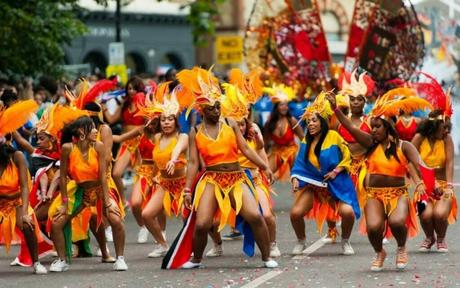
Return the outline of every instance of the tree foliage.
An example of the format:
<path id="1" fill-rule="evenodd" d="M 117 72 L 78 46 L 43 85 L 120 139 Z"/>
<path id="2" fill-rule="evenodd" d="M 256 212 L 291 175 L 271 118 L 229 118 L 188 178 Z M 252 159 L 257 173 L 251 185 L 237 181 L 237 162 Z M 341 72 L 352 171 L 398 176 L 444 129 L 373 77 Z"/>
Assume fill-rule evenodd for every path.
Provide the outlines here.
<path id="1" fill-rule="evenodd" d="M 77 19 L 77 0 L 4 0 L 0 2 L 0 72 L 7 75 L 26 75 L 33 76 L 41 74 L 55 75 L 59 75 L 64 56 L 63 48 L 65 44 L 69 44 L 71 40 L 85 32 L 85 25 Z"/>

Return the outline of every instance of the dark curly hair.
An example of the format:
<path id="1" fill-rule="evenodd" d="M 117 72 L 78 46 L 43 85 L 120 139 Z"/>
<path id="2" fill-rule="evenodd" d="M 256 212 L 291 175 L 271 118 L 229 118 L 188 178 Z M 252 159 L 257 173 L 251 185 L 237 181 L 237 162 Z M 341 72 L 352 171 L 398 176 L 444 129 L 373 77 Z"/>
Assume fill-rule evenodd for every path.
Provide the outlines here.
<path id="1" fill-rule="evenodd" d="M 93 121 L 90 117 L 86 116 L 84 116 L 79 118 L 73 122 L 66 125 L 63 130 L 62 132 L 61 141 L 61 146 L 65 144 L 65 143 L 69 143 L 72 142 L 73 138 L 77 138 L 81 136 L 80 135 L 78 129 L 82 129 L 86 133 L 84 134 L 89 134 L 94 127 L 95 125 Z"/>
<path id="2" fill-rule="evenodd" d="M 429 137 L 427 138 L 433 137 L 441 126 L 445 123 L 443 119 L 436 119 L 443 114 L 441 110 L 435 110 L 431 112 L 430 112 L 427 119 L 423 120 L 418 126 L 416 132 L 420 134 L 424 137 Z"/>

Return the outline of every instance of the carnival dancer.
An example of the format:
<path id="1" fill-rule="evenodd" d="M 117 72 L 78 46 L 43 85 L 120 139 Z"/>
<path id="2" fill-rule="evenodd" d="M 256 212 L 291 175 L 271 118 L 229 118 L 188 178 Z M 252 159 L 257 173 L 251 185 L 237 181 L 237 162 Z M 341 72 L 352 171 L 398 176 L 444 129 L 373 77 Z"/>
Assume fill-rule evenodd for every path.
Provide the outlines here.
<path id="1" fill-rule="evenodd" d="M 366 102 L 366 97 L 372 94 L 375 84 L 373 80 L 364 72 L 357 77 L 356 70 L 351 73 L 344 72 L 339 80 L 339 86 L 341 90 L 337 96 L 337 106 L 341 107 L 341 102 L 346 102 L 338 100 L 345 96 L 350 109 L 348 117 L 356 127 L 367 133 L 371 132 L 369 120 L 364 113 L 364 106 Z M 350 151 L 351 157 L 351 162 L 349 172 L 355 188 L 361 209 L 365 208 L 364 207 L 366 197 L 365 192 L 362 186 L 358 180 L 359 176 L 364 177 L 366 173 L 364 167 L 366 148 L 359 144 L 350 133 L 342 124 L 339 123 L 335 128 L 345 141 Z M 337 235 L 337 231 L 333 222 L 328 222 L 329 229 L 327 235 L 322 241 L 326 243 L 334 243 Z"/>
<path id="2" fill-rule="evenodd" d="M 82 212 L 89 216 L 84 218 L 82 223 L 83 231 L 86 231 L 92 214 L 92 210 L 96 210 L 97 216 L 96 229 L 100 229 L 103 214 L 107 217 L 114 234 L 114 241 L 117 258 L 113 266 L 114 270 L 121 271 L 128 270 L 123 255 L 125 235 L 124 224 L 122 218 L 122 211 L 119 205 L 119 196 L 113 189 L 109 189 L 106 174 L 106 161 L 104 144 L 97 140 L 97 131 L 91 118 L 84 116 L 64 128 L 61 143 L 62 147 L 60 173 L 60 193 L 53 202 L 49 210 L 49 221 L 52 239 L 59 258 L 52 263 L 49 271 L 56 272 L 68 271 L 69 265 L 65 258 L 70 256 L 71 251 L 72 229 L 69 221 Z M 103 254 L 104 246 L 96 236 Z M 67 182 L 67 177 L 71 179 Z"/>
<path id="3" fill-rule="evenodd" d="M 270 169 L 275 173 L 277 179 L 284 181 L 288 181 L 291 168 L 294 162 L 295 156 L 298 150 L 298 146 L 295 141 L 295 135 L 301 140 L 304 136 L 301 126 L 296 126 L 297 120 L 289 113 L 288 102 L 294 98 L 295 98 L 295 92 L 292 88 L 281 85 L 275 85 L 271 88 L 265 88 L 265 91 L 270 95 L 271 99 L 274 104 L 272 112 L 268 121 L 263 128 L 265 145 L 273 144 L 270 151 L 269 158 Z"/>
<path id="4" fill-rule="evenodd" d="M 218 81 L 211 72 L 198 68 L 191 70 L 182 70 L 177 76 L 180 82 L 195 98 L 195 105 L 199 105 L 204 120 L 201 125 L 191 131 L 189 145 L 189 161 L 187 167 L 187 176 L 184 191 L 184 201 L 186 208 L 192 209 L 183 228 L 163 260 L 162 268 L 172 269 L 177 268 L 196 268 L 201 266 L 202 257 L 207 241 L 207 234 L 213 225 L 213 217 L 219 217 L 219 232 L 228 224 L 232 226 L 239 225 L 239 230 L 245 233 L 244 250 L 251 257 L 254 253 L 254 239 L 261 250 L 264 267 L 273 268 L 278 266 L 277 262 L 269 258 L 270 248 L 268 230 L 261 214 L 258 210 L 257 195 L 249 175 L 242 171 L 238 162 L 238 148 L 251 161 L 268 174 L 269 180 L 272 175 L 264 161 L 252 150 L 248 147 L 236 123 L 226 120 L 221 120 L 220 102 L 222 97 Z M 203 159 L 205 166 L 205 171 L 196 178 L 198 173 L 199 157 Z M 191 259 L 192 249 L 192 234 L 193 236 L 193 256 Z M 192 192 L 192 185 L 195 180 L 196 186 Z M 246 238 L 253 232 L 254 238 Z M 243 223 L 243 219 L 248 223 Z"/>
<path id="5" fill-rule="evenodd" d="M 335 131 L 329 129 L 328 120 L 333 113 L 326 99 L 326 92 L 322 92 L 316 98 L 313 104 L 307 108 L 302 118 L 307 121 L 307 132 L 296 158 L 291 174 L 292 190 L 295 194 L 295 201 L 291 211 L 291 222 L 297 237 L 297 243 L 292 252 L 295 255 L 301 254 L 305 248 L 305 228 L 304 217 L 315 218 L 320 232 L 325 220 L 336 221 L 342 218 L 342 247 L 344 255 L 353 255 L 354 251 L 349 241 L 355 218 L 360 218 L 360 209 L 355 190 L 348 172 L 350 165 L 350 152 L 343 138 Z"/>
<path id="6" fill-rule="evenodd" d="M 160 133 L 155 134 L 154 139 L 154 146 L 152 155 L 155 168 L 159 173 L 150 198 L 142 211 L 142 217 L 145 224 L 157 243 L 153 251 L 147 255 L 151 258 L 161 257 L 165 255 L 169 248 L 163 230 L 158 220 L 162 215 L 173 216 L 178 216 L 182 214 L 181 199 L 181 193 L 185 185 L 185 178 L 186 152 L 188 144 L 188 135 L 180 132 L 178 120 L 178 115 L 185 106 L 178 102 L 176 93 L 182 89 L 178 86 L 170 92 L 169 89 L 170 81 L 159 85 L 155 92 L 154 98 L 151 103 L 147 103 L 145 108 L 140 110 L 149 118 L 159 117 L 160 121 Z"/>
<path id="7" fill-rule="evenodd" d="M 235 86 L 230 84 L 223 84 L 225 91 L 225 98 L 222 103 L 222 115 L 236 121 L 245 140 L 249 148 L 255 151 L 264 162 L 268 165 L 268 158 L 265 152 L 263 140 L 259 127 L 250 121 L 250 105 L 255 103 L 262 93 L 261 89 L 251 87 L 262 87 L 258 76 L 251 79 L 251 75 L 255 72 L 251 71 L 244 81 L 232 81 L 232 77 L 230 77 L 230 83 L 235 83 Z M 268 228 L 270 240 L 270 257 L 279 257 L 281 254 L 276 242 L 276 220 L 272 205 L 271 192 L 271 186 L 266 176 L 263 171 L 259 171 L 258 166 L 252 162 L 239 150 L 238 157 L 238 161 L 242 168 L 250 172 L 256 190 L 259 203 L 262 209 L 263 216 Z M 213 247 L 217 251 L 219 251 L 217 247 Z M 211 254 L 212 250 L 206 254 Z"/>
<path id="8" fill-rule="evenodd" d="M 126 99 L 122 106 L 119 106 L 113 115 L 104 110 L 104 115 L 108 123 L 111 124 L 121 121 L 123 126 L 123 132 L 125 133 L 144 125 L 144 120 L 142 116 L 135 116 L 139 112 L 138 105 L 143 103 L 145 100 L 145 86 L 141 78 L 137 77 L 133 77 L 126 83 Z M 115 183 L 125 205 L 126 201 L 124 193 L 124 185 L 122 179 L 125 170 L 129 167 L 134 167 L 138 162 L 136 150 L 139 144 L 140 137 L 137 137 L 123 142 L 119 149 L 112 173 Z"/>
<path id="9" fill-rule="evenodd" d="M 427 98 L 433 105 L 434 109 L 423 122 L 421 122 L 413 139 L 412 142 L 418 150 L 425 165 L 434 169 L 436 179 L 434 193 L 425 196 L 416 194 L 414 198 L 415 203 L 422 201 L 426 202 L 423 211 L 418 211 L 422 227 L 425 233 L 426 237 L 420 246 L 419 251 L 426 252 L 430 251 L 432 246 L 436 243 L 437 251 L 443 253 L 448 252 L 447 244 L 445 239 L 448 226 L 456 221 L 457 211 L 457 202 L 452 184 L 454 171 L 454 146 L 452 138 L 449 132 L 450 128 L 450 118 L 453 113 L 449 92 L 446 94 L 438 83 L 435 81 L 430 85 L 435 89 L 424 89 L 434 94 Z"/>
<path id="10" fill-rule="evenodd" d="M 11 145 L 12 137 L 10 133 L 21 127 L 38 108 L 37 104 L 32 100 L 15 103 L 8 108 L 0 107 L 0 240 L 3 240 L 8 253 L 14 233 L 20 234 L 20 238 L 23 238 L 31 257 L 35 274 L 46 274 L 47 270 L 38 260 L 37 238 L 40 238 L 40 229 L 32 209 L 29 205 L 30 176 L 24 156 L 20 151 L 16 151 Z"/>
<path id="11" fill-rule="evenodd" d="M 53 248 L 52 242 L 48 237 L 45 227 L 48 216 L 48 210 L 53 199 L 57 196 L 59 188 L 59 170 L 60 148 L 59 138 L 61 131 L 65 124 L 69 123 L 86 114 L 85 113 L 76 111 L 60 104 L 55 104 L 45 110 L 36 126 L 37 140 L 37 148 L 35 148 L 17 132 L 12 133 L 15 141 L 26 151 L 31 155 L 31 160 L 30 171 L 32 175 L 33 183 L 29 198 L 30 205 L 34 210 L 35 215 L 39 223 L 43 224 L 41 232 L 42 241 L 38 243 L 38 253 L 40 258 L 52 252 Z M 32 265 L 32 260 L 27 250 L 25 245 L 21 245 L 21 248 L 17 257 L 10 265 L 15 265 L 28 266 Z"/>
<path id="12" fill-rule="evenodd" d="M 406 245 L 407 238 L 413 236 L 417 233 L 417 227 L 415 211 L 409 202 L 408 187 L 405 178 L 408 172 L 416 184 L 416 191 L 421 194 L 425 194 L 425 184 L 421 181 L 419 167 L 420 157 L 414 146 L 409 142 L 399 140 L 398 136 L 391 118 L 403 111 L 410 112 L 431 106 L 428 102 L 417 97 L 414 89 L 404 88 L 398 88 L 389 91 L 378 99 L 371 113 L 371 134 L 364 132 L 353 124 L 351 120 L 342 113 L 336 106 L 335 96 L 329 94 L 328 99 L 338 119 L 356 140 L 360 144 L 368 149 L 366 154 L 367 178 L 365 185 L 367 196 L 364 212 L 368 237 L 377 255 L 371 265 L 371 271 L 382 271 L 386 253 L 382 246 L 382 242 L 386 229 L 390 229 L 397 242 L 396 265 L 397 269 L 403 269 L 407 266 L 408 260 Z"/>

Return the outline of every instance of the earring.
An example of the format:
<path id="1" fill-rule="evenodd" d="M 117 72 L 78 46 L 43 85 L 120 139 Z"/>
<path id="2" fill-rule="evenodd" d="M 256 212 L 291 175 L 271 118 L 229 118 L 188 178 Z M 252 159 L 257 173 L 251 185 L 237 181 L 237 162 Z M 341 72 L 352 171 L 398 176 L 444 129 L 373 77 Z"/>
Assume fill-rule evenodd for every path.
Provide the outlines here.
<path id="1" fill-rule="evenodd" d="M 84 141 L 86 139 L 86 135 L 82 135 L 84 134 L 80 135 L 79 139 L 81 140 L 79 141 Z"/>

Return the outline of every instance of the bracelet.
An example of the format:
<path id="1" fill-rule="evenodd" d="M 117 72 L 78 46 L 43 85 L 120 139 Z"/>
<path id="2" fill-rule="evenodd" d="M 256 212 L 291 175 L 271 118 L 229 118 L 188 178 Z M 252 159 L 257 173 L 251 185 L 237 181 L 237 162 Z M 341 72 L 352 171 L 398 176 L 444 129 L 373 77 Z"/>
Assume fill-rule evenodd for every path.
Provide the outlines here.
<path id="1" fill-rule="evenodd" d="M 191 192 L 191 188 L 186 187 L 186 188 L 183 189 L 185 195 L 187 191 L 188 192 L 190 193 L 188 194 L 192 194 L 189 192 Z"/>
<path id="2" fill-rule="evenodd" d="M 341 171 L 340 172 L 338 167 L 337 167 L 333 169 L 333 171 L 336 175 L 340 173 Z"/>
<path id="3" fill-rule="evenodd" d="M 67 203 L 69 199 L 68 197 L 61 197 L 61 201 L 64 203 Z"/>

